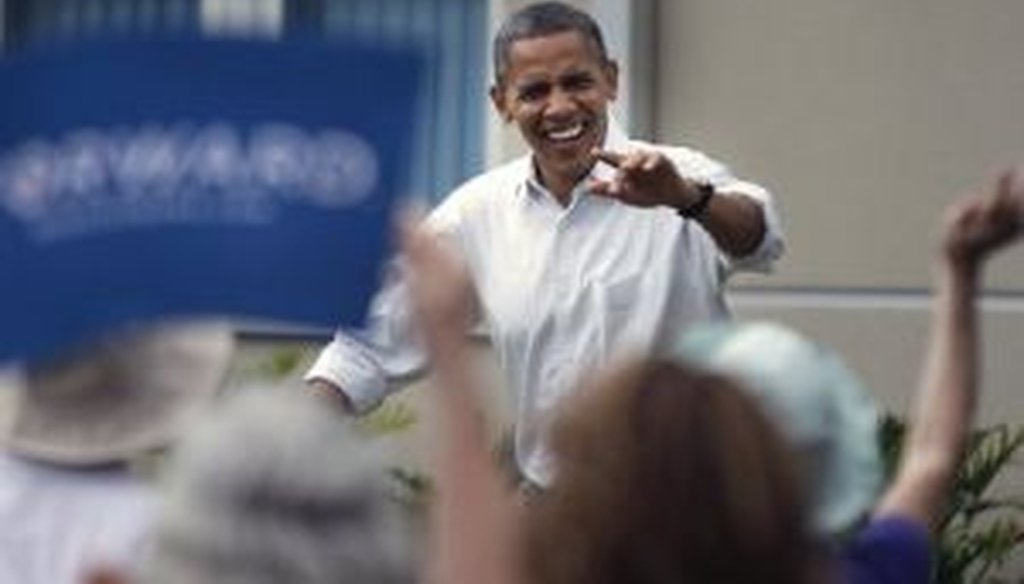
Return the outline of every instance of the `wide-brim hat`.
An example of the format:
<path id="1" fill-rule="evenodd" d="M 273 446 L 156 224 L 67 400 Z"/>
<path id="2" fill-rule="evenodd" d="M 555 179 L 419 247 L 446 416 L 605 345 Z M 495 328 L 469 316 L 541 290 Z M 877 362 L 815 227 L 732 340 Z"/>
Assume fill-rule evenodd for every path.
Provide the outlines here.
<path id="1" fill-rule="evenodd" d="M 691 361 L 737 378 L 755 397 L 797 451 L 806 489 L 810 497 L 813 526 L 820 535 L 838 535 L 847 531 L 870 510 L 876 499 L 883 475 L 878 443 L 879 411 L 875 402 L 856 376 L 834 351 L 782 325 L 769 322 L 721 323 L 698 325 L 684 335 L 676 350 L 678 354 Z"/>
<path id="2" fill-rule="evenodd" d="M 37 365 L 9 368 L 0 377 L 0 449 L 26 458 L 64 465 L 84 466 L 124 462 L 144 452 L 166 446 L 177 437 L 183 423 L 214 396 L 224 380 L 233 352 L 233 335 L 226 324 L 205 322 L 151 325 L 114 334 L 51 361 Z"/>

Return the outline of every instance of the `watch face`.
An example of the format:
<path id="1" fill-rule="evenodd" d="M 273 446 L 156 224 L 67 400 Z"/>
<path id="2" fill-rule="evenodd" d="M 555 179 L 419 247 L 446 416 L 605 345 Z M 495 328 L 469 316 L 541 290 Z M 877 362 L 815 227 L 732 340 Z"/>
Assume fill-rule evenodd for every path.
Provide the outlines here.
<path id="1" fill-rule="evenodd" d="M 696 183 L 700 194 L 698 199 L 690 205 L 681 209 L 678 211 L 681 216 L 688 219 L 696 218 L 703 214 L 715 192 L 715 188 L 713 184 L 707 181 L 701 181 Z"/>

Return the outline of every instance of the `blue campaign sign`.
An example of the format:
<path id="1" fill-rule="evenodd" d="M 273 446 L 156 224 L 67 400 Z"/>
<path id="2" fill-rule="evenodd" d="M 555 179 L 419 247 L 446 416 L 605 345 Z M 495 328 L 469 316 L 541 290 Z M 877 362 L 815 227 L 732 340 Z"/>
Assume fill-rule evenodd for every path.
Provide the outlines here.
<path id="1" fill-rule="evenodd" d="M 127 322 L 172 316 L 228 315 L 321 326 L 360 325 L 379 279 L 380 264 L 390 248 L 392 207 L 409 174 L 421 61 L 414 52 L 393 47 L 237 40 L 169 39 L 101 42 L 9 56 L 0 61 L 0 325 L 0 360 L 42 355 Z"/>

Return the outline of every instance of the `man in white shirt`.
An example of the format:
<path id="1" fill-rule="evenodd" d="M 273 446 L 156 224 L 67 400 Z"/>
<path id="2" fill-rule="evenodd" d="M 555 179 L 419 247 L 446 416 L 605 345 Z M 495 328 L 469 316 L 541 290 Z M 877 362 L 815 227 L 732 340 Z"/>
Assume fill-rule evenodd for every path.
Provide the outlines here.
<path id="1" fill-rule="evenodd" d="M 599 28 L 589 15 L 562 3 L 548 2 L 528 6 L 508 17 L 495 38 L 492 102 L 505 121 L 517 124 L 532 154 L 478 176 L 454 191 L 428 218 L 428 224 L 447 238 L 469 266 L 478 316 L 488 332 L 509 388 L 517 394 L 516 459 L 527 480 L 544 485 L 552 471 L 542 442 L 554 407 L 586 371 L 618 355 L 666 351 L 681 329 L 695 322 L 729 317 L 722 293 L 727 275 L 738 269 L 767 270 L 783 251 L 782 235 L 771 197 L 764 189 L 733 177 L 725 166 L 692 149 L 652 145 L 630 140 L 609 116 L 608 107 L 617 95 L 617 64 L 607 56 Z M 399 273 L 389 280 L 372 304 L 368 330 L 339 332 L 305 376 L 317 391 L 339 401 L 352 412 L 364 412 L 425 366 L 425 357 L 414 332 L 405 286 Z"/>

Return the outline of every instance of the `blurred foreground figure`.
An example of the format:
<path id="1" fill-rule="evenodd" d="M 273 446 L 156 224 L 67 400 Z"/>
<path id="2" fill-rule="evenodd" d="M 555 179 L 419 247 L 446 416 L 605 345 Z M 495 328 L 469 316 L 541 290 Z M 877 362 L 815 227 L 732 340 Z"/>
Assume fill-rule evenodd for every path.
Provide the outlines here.
<path id="1" fill-rule="evenodd" d="M 797 467 L 779 430 L 738 384 L 725 377 L 661 358 L 628 363 L 591 383 L 557 426 L 552 440 L 559 467 L 551 489 L 537 496 L 527 511 L 527 581 L 541 583 L 663 583 L 752 582 L 790 584 L 806 582 L 814 551 Z"/>
<path id="2" fill-rule="evenodd" d="M 25 370 L 7 370 L 0 385 L 2 424 L 0 431 L 0 582 L 15 584 L 58 584 L 82 582 L 93 569 L 115 568 L 129 571 L 142 551 L 155 506 L 155 494 L 151 486 L 133 473 L 128 463 L 147 452 L 169 446 L 179 435 L 187 418 L 205 405 L 222 383 L 234 345 L 229 330 L 218 325 L 189 325 L 151 327 L 112 337 L 64 358 Z"/>
<path id="3" fill-rule="evenodd" d="M 390 489 L 385 459 L 343 418 L 325 408 L 314 396 L 269 388 L 253 388 L 228 402 L 185 440 L 169 466 L 166 498 L 163 500 L 151 556 L 137 581 L 143 584 L 329 584 L 406 584 L 414 581 L 417 566 L 413 554 L 413 528 Z"/>
<path id="4" fill-rule="evenodd" d="M 978 392 L 978 328 L 975 304 L 983 267 L 991 254 L 1020 236 L 1024 217 L 1024 175 L 1009 171 L 987 192 L 967 197 L 949 208 L 936 257 L 932 325 L 916 407 L 897 477 L 870 510 L 870 518 L 844 550 L 826 545 L 832 530 L 848 528 L 871 503 L 877 475 L 870 404 L 830 353 L 819 350 L 785 328 L 760 325 L 692 334 L 683 345 L 689 356 L 738 378 L 700 370 L 668 358 L 637 359 L 592 380 L 562 411 L 554 431 L 555 476 L 550 488 L 526 506 L 523 529 L 489 459 L 473 392 L 481 385 L 461 333 L 468 318 L 463 297 L 471 292 L 464 267 L 434 237 L 407 227 L 404 248 L 412 266 L 411 291 L 439 381 L 435 396 L 443 423 L 437 528 L 438 570 L 444 582 L 524 582 L 550 584 L 725 582 L 796 583 L 928 583 L 931 536 L 944 507 L 973 420 Z"/>

